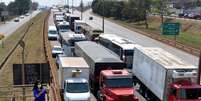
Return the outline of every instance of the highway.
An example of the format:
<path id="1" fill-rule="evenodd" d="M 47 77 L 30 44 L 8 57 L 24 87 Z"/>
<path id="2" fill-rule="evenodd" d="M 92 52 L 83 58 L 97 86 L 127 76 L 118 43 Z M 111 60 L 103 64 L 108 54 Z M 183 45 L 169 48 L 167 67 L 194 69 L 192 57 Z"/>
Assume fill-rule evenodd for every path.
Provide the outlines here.
<path id="1" fill-rule="evenodd" d="M 88 24 L 96 28 L 101 29 L 102 27 L 102 23 L 101 18 L 91 15 L 90 11 L 86 11 L 88 12 L 85 12 L 83 16 L 83 20 L 87 22 L 87 24 Z M 115 33 L 116 35 L 116 31 L 119 31 L 114 27 L 113 29 L 111 25 L 109 29 L 105 29 L 106 31 L 106 33 Z M 147 101 L 137 92 L 135 92 L 135 94 L 139 99 L 139 101 Z M 80 13 L 77 11 L 76 10 L 74 14 L 78 15 L 79 17 Z M 93 16 L 93 20 L 89 20 L 90 15 L 91 16 Z M 110 23 L 108 20 L 107 23 L 105 23 L 105 27 L 109 27 L 109 25 L 107 25 L 108 21 Z M 114 24 L 116 26 L 120 26 L 115 24 Z"/>
<path id="2" fill-rule="evenodd" d="M 53 12 L 52 11 L 49 17 L 48 24 L 50 26 L 56 25 L 54 23 L 53 15 Z M 50 41 L 51 47 L 53 47 L 55 45 L 60 45 L 60 44 L 57 40 L 55 41 Z M 91 94 L 91 101 L 97 101 L 93 94 Z"/>
<path id="3" fill-rule="evenodd" d="M 130 30 L 126 28 L 112 22 L 107 20 L 105 20 L 105 33 L 109 33 L 116 34 L 123 37 L 127 38 L 134 41 L 136 43 L 146 47 L 159 47 L 166 50 L 167 51 L 171 53 L 180 58 L 181 58 L 181 60 L 194 65 L 197 66 L 198 64 L 198 57 L 192 55 L 181 50 L 180 50 L 168 45 L 155 40 L 143 35 L 136 32 Z M 86 23 L 96 28 L 102 29 L 102 18 L 98 17 L 93 15 L 89 9 L 88 11 L 84 12 L 83 15 L 83 20 L 87 22 Z M 91 17 L 92 15 L 94 19 L 93 20 L 89 20 L 90 15 Z M 75 11 L 75 14 L 79 15 L 81 14 L 77 11 Z"/>
<path id="4" fill-rule="evenodd" d="M 36 11 L 35 11 L 31 14 L 29 16 L 25 16 L 22 20 L 21 18 L 19 22 L 14 22 L 14 19 L 11 20 L 6 22 L 5 24 L 1 24 L 0 27 L 0 33 L 1 33 L 6 37 L 7 37 L 17 30 L 19 28 L 25 23 L 29 21 L 31 17 L 32 19 L 34 17 L 41 11 L 38 10 Z"/>

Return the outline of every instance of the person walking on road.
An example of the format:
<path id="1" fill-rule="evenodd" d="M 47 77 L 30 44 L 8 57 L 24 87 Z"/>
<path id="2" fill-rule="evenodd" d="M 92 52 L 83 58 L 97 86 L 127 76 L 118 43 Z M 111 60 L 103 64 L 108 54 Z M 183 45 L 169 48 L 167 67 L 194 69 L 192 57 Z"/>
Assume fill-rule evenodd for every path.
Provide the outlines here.
<path id="1" fill-rule="evenodd" d="M 33 90 L 33 94 L 35 99 L 33 100 L 36 101 L 45 101 L 45 97 L 47 96 L 45 96 L 47 92 L 45 88 L 44 89 L 40 81 L 37 80 L 34 85 Z"/>

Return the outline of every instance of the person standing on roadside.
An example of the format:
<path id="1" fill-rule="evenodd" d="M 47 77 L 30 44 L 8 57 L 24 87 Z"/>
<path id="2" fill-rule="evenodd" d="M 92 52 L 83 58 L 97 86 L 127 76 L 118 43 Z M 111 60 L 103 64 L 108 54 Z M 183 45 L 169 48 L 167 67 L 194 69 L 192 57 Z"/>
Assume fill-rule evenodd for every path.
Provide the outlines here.
<path id="1" fill-rule="evenodd" d="M 40 81 L 37 80 L 34 85 L 33 90 L 33 94 L 35 99 L 33 100 L 36 101 L 46 101 L 45 98 L 47 96 L 45 96 L 47 92 L 45 88 L 44 89 Z"/>

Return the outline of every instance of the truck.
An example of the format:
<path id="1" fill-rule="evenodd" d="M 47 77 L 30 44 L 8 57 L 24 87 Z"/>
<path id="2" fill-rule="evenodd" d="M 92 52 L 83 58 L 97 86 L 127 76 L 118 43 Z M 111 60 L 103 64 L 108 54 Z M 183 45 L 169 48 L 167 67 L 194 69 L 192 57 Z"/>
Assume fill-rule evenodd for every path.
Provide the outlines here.
<path id="1" fill-rule="evenodd" d="M 58 75 L 59 85 L 62 92 L 63 98 L 66 101 L 90 101 L 90 96 L 91 96 L 89 84 L 89 66 L 86 62 L 82 57 L 71 57 L 59 56 L 56 61 L 57 61 L 57 65 L 59 69 L 58 70 Z"/>
<path id="2" fill-rule="evenodd" d="M 59 33 L 71 31 L 70 30 L 69 22 L 63 21 L 61 23 L 60 21 L 57 25 L 57 29 Z"/>
<path id="3" fill-rule="evenodd" d="M 134 84 L 131 82 L 120 82 L 123 84 L 122 85 L 114 84 L 115 87 L 106 87 L 105 86 L 105 82 L 100 82 L 100 80 L 106 80 L 107 77 L 108 81 L 110 78 L 115 80 L 118 81 L 118 80 L 121 81 L 123 77 L 130 79 L 128 80 L 132 80 L 132 76 L 131 78 L 127 73 L 126 75 L 122 74 L 118 74 L 118 75 L 116 78 L 115 75 L 116 74 L 106 75 L 107 73 L 105 72 L 113 72 L 113 70 L 119 70 L 121 73 L 121 70 L 125 67 L 125 63 L 119 59 L 117 55 L 116 55 L 111 51 L 102 46 L 101 45 L 91 41 L 84 41 L 80 42 L 76 42 L 75 45 L 75 56 L 81 57 L 85 57 L 84 58 L 90 67 L 89 79 L 91 87 L 91 91 L 99 98 L 101 98 L 98 100 L 113 101 L 127 101 L 120 98 L 130 99 L 135 98 L 134 92 L 130 92 L 133 91 L 134 91 L 133 86 L 129 86 Z M 125 85 L 126 85 L 128 84 L 127 88 L 122 86 Z M 105 87 L 103 91 L 102 88 L 104 87 Z M 136 100 L 130 100 L 133 101 L 138 101 Z M 110 76 L 113 75 L 115 76 Z M 122 92 L 117 92 L 120 91 Z M 111 95 L 106 95 L 109 94 Z"/>
<path id="4" fill-rule="evenodd" d="M 95 28 L 87 24 L 85 25 L 81 25 L 81 33 L 83 33 L 86 37 L 87 39 L 93 41 L 97 41 L 97 40 L 99 36 L 99 35 L 103 33 L 103 31 L 97 28 Z"/>
<path id="5" fill-rule="evenodd" d="M 141 46 L 132 41 L 126 38 L 119 36 L 115 34 L 101 34 L 99 37 L 99 43 L 109 49 L 117 54 L 121 60 L 125 62 L 126 64 L 127 69 L 131 69 L 130 70 L 132 69 L 133 59 L 133 58 L 134 49 L 137 45 L 138 47 Z"/>
<path id="6" fill-rule="evenodd" d="M 87 40 L 85 36 L 82 34 L 75 34 L 75 33 L 71 31 L 69 32 L 60 33 L 59 40 L 64 50 L 64 54 L 67 56 L 74 56 L 74 46 L 75 42 L 84 41 L 86 41 Z"/>
<path id="7" fill-rule="evenodd" d="M 100 99 L 102 101 L 137 101 L 139 100 L 138 97 L 134 96 L 135 90 L 133 87 L 133 82 L 131 73 L 130 73 L 126 70 L 103 70 L 102 72 L 101 70 L 99 83 L 100 87 L 98 93 L 98 99 Z"/>
<path id="8" fill-rule="evenodd" d="M 150 47 L 135 47 L 132 72 L 135 84 L 138 89 L 139 93 L 143 96 L 149 101 L 201 101 L 201 87 L 200 85 L 195 83 L 197 76 L 197 67 L 194 66 L 183 61 L 179 58 L 175 56 L 160 48 Z"/>
<path id="9" fill-rule="evenodd" d="M 75 15 L 70 15 L 69 21 L 70 25 L 70 28 L 73 32 L 74 30 L 74 21 L 76 20 L 80 20 L 80 17 Z"/>
<path id="10" fill-rule="evenodd" d="M 77 33 L 81 33 L 81 27 L 82 25 L 86 25 L 85 21 L 81 20 L 75 20 L 74 23 L 74 32 Z"/>

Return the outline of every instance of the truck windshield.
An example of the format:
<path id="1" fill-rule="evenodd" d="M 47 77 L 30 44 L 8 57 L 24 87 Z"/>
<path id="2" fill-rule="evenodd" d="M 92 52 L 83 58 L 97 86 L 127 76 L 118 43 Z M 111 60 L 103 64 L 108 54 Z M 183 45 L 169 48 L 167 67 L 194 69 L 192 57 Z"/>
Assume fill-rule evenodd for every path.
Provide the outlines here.
<path id="1" fill-rule="evenodd" d="M 199 88 L 195 88 L 191 89 L 180 89 L 179 92 L 179 97 L 177 98 L 182 99 L 190 100 L 197 99 L 201 99 L 201 88 L 197 89 Z"/>
<path id="2" fill-rule="evenodd" d="M 81 93 L 88 92 L 89 91 L 88 84 L 86 83 L 68 83 L 66 86 L 66 91 L 69 93 Z"/>
<path id="3" fill-rule="evenodd" d="M 125 54 L 124 52 L 125 56 L 133 56 L 134 50 L 125 50 Z"/>
<path id="4" fill-rule="evenodd" d="M 59 31 L 65 32 L 66 31 L 70 28 L 69 27 L 68 25 L 63 25 L 59 26 Z"/>
<path id="5" fill-rule="evenodd" d="M 51 30 L 48 32 L 51 34 L 57 34 L 57 31 Z"/>
<path id="6" fill-rule="evenodd" d="M 105 82 L 107 87 L 117 88 L 118 87 L 130 87 L 128 88 L 133 87 L 132 79 L 130 78 L 113 78 L 111 79 L 106 79 Z"/>

